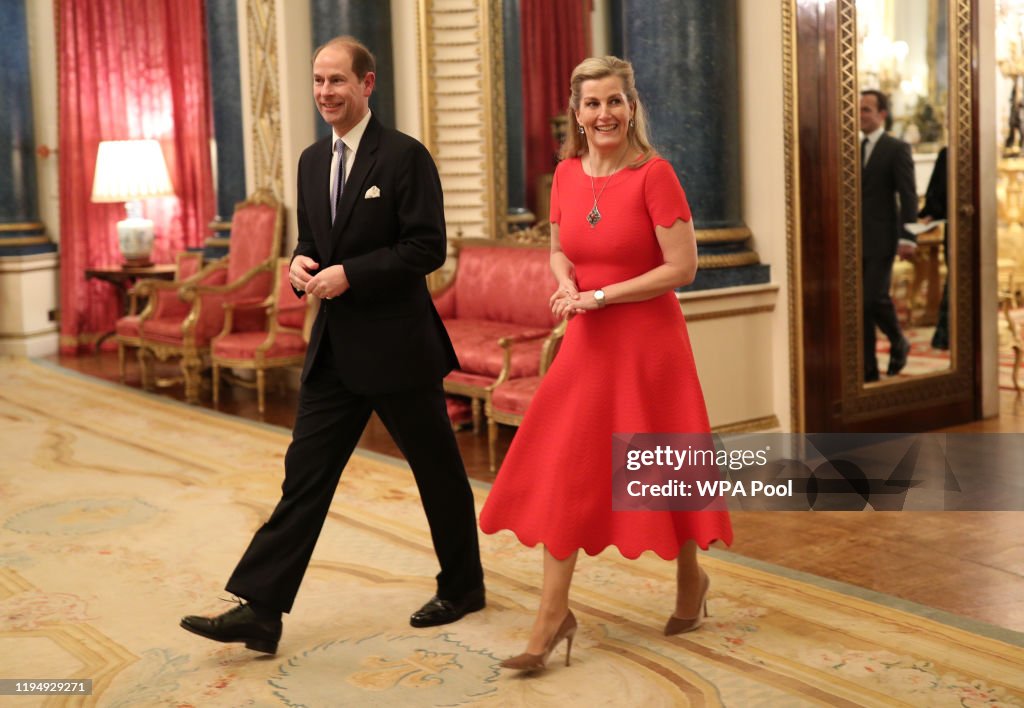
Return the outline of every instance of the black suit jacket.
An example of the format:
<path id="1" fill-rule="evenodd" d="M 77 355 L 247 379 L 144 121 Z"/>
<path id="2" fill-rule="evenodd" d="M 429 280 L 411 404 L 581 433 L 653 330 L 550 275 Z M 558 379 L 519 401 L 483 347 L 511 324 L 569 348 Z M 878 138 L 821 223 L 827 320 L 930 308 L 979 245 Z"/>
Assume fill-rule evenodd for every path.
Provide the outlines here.
<path id="1" fill-rule="evenodd" d="M 915 223 L 917 219 L 917 195 L 913 162 L 909 144 L 883 133 L 874 147 L 862 173 L 861 190 L 863 256 L 865 263 L 888 263 L 890 268 L 896 254 L 899 239 L 915 241 L 915 237 L 903 228 L 903 223 Z"/>
<path id="2" fill-rule="evenodd" d="M 331 224 L 329 190 L 332 144 L 330 136 L 304 150 L 298 165 L 298 240 L 293 256 L 308 255 L 322 268 L 343 264 L 351 288 L 339 297 L 323 301 L 314 324 L 302 375 L 305 382 L 325 336 L 329 337 L 334 363 L 346 387 L 359 394 L 387 393 L 435 384 L 458 364 L 452 345 L 426 287 L 425 276 L 442 265 L 446 256 L 446 237 L 441 185 L 434 162 L 424 146 L 411 137 L 384 127 L 371 115 L 346 182 L 335 221 Z"/>

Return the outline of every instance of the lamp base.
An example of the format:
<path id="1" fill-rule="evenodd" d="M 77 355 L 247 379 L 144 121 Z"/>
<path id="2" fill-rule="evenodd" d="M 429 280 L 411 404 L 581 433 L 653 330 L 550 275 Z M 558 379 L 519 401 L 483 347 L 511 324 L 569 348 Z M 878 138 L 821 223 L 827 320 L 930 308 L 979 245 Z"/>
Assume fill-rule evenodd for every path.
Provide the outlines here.
<path id="1" fill-rule="evenodd" d="M 118 244 L 126 265 L 135 266 L 141 266 L 152 265 L 150 258 L 154 240 L 154 225 L 151 220 L 135 216 L 131 216 L 117 223 Z"/>

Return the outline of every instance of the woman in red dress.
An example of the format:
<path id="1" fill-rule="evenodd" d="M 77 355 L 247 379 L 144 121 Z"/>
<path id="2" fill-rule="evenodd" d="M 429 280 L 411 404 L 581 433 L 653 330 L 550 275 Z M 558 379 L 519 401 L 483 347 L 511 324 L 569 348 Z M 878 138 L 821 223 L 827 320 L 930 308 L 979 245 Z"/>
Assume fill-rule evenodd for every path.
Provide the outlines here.
<path id="1" fill-rule="evenodd" d="M 577 622 L 568 607 L 569 589 L 579 549 L 593 556 L 612 544 L 629 559 L 651 549 L 665 559 L 677 559 L 677 589 L 674 609 L 664 629 L 670 635 L 699 628 L 710 580 L 697 563 L 696 549 L 717 540 L 731 543 L 732 531 L 727 511 L 614 511 L 612 501 L 612 434 L 617 433 L 708 433 L 709 423 L 684 321 L 674 290 L 693 281 L 697 265 L 696 238 L 687 201 L 671 165 L 658 156 L 648 140 L 645 114 L 636 90 L 632 65 L 615 57 L 587 58 L 573 70 L 568 115 L 570 128 L 554 178 L 551 196 L 551 267 L 560 286 L 550 299 L 554 314 L 571 319 L 560 351 L 540 387 L 511 446 L 479 519 L 486 534 L 510 528 L 525 545 L 544 544 L 544 577 L 540 606 L 525 653 L 502 662 L 503 667 L 524 670 L 543 668 L 552 650 L 565 638 L 567 665 Z"/>

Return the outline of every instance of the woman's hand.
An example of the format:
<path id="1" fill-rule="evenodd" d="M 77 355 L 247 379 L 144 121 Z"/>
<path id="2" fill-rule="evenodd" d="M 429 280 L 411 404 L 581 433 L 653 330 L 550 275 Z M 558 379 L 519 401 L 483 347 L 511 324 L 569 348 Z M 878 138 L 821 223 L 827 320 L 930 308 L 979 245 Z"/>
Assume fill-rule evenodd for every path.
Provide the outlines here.
<path id="1" fill-rule="evenodd" d="M 569 307 L 573 302 L 579 299 L 579 293 L 577 284 L 573 277 L 568 277 L 561 280 L 558 288 L 549 299 L 549 306 L 554 314 L 561 319 L 564 315 L 559 313 Z"/>
<path id="2" fill-rule="evenodd" d="M 576 315 L 597 309 L 600 307 L 594 295 L 594 291 L 590 290 L 582 293 L 577 293 L 573 299 L 567 296 L 560 297 L 552 303 L 552 311 L 555 316 L 559 318 L 566 318 L 570 319 Z"/>

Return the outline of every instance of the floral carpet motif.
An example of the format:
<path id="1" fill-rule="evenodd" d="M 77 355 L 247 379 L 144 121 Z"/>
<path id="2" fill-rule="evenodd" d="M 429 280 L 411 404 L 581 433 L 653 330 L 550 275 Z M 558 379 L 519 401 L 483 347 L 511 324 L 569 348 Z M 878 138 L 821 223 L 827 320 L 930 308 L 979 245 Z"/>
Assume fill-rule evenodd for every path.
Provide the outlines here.
<path id="1" fill-rule="evenodd" d="M 276 503 L 289 431 L 231 418 L 21 359 L 0 359 L 0 678 L 93 679 L 92 696 L 0 698 L 18 706 L 606 706 L 1024 706 L 1024 641 L 1020 635 L 962 621 L 941 622 L 875 597 L 712 551 L 702 559 L 712 579 L 707 624 L 695 633 L 666 638 L 660 632 L 672 604 L 674 567 L 653 556 L 629 562 L 612 552 L 579 560 L 572 605 L 580 623 L 570 667 L 564 667 L 564 644 L 540 677 L 515 676 L 497 668 L 501 658 L 523 650 L 538 597 L 540 554 L 505 534 L 481 537 L 487 581 L 488 607 L 444 628 L 412 629 L 407 616 L 432 595 L 437 568 L 412 476 L 402 461 L 359 452 L 346 470 L 276 657 L 203 640 L 177 627 L 180 615 L 225 611 L 223 584 L 254 531 Z M 488 489 L 476 487 L 478 509 Z"/>

